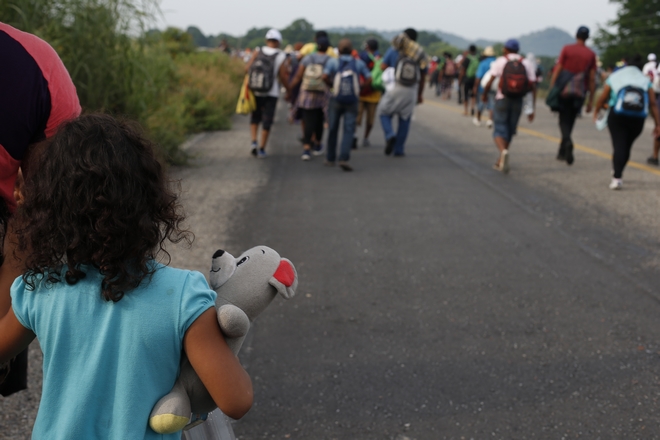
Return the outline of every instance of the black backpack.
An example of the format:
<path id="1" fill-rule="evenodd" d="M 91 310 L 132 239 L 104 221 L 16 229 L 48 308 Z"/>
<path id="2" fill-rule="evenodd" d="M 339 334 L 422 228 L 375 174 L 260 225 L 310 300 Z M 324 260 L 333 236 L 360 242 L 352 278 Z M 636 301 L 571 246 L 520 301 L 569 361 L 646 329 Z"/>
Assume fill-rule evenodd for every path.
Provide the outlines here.
<path id="1" fill-rule="evenodd" d="M 265 93 L 270 91 L 273 86 L 275 79 L 275 60 L 279 52 L 272 55 L 265 55 L 262 49 L 257 55 L 248 72 L 248 87 L 254 92 L 261 92 Z"/>
<path id="2" fill-rule="evenodd" d="M 419 79 L 418 68 L 417 64 L 410 58 L 405 56 L 401 55 L 397 63 L 395 71 L 395 78 L 397 82 L 404 86 L 410 87 L 415 85 Z"/>
<path id="3" fill-rule="evenodd" d="M 500 81 L 500 85 L 503 95 L 510 98 L 519 98 L 523 97 L 531 90 L 526 69 L 522 62 L 522 58 L 508 60 L 505 66 Z"/>

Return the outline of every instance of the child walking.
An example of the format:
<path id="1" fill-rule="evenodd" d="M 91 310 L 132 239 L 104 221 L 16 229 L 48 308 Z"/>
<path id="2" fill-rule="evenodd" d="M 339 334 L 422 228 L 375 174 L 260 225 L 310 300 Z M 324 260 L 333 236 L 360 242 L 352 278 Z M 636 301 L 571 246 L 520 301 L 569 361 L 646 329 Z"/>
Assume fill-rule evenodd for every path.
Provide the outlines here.
<path id="1" fill-rule="evenodd" d="M 38 160 L 37 171 L 26 175 L 14 224 L 17 251 L 25 274 L 15 280 L 11 288 L 12 307 L 0 321 L 0 365 L 27 347 L 36 335 L 44 355 L 42 397 L 33 432 L 33 439 L 180 439 L 180 433 L 165 435 L 155 433 L 147 424 L 153 404 L 170 391 L 178 375 L 181 355 L 183 351 L 220 409 L 232 418 L 241 418 L 252 406 L 252 385 L 249 377 L 226 344 L 218 324 L 214 307 L 215 295 L 200 273 L 170 268 L 156 261 L 159 255 L 169 256 L 164 248 L 165 242 L 190 241 L 189 233 L 180 227 L 184 215 L 149 142 L 132 125 L 99 114 L 82 116 L 64 125 Z"/>

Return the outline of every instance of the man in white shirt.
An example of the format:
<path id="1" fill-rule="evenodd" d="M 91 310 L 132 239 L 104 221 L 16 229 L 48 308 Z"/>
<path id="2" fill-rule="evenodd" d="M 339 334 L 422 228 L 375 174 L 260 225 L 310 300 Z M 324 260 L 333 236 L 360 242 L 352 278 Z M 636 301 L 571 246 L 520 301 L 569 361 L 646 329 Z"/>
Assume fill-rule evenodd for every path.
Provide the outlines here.
<path id="1" fill-rule="evenodd" d="M 251 75 L 250 67 L 258 60 L 260 56 L 264 56 L 274 58 L 272 75 L 273 75 L 272 85 L 268 91 L 254 91 L 257 107 L 255 111 L 251 114 L 250 129 L 252 142 L 251 147 L 251 154 L 256 157 L 261 158 L 266 158 L 265 150 L 273 120 L 277 103 L 282 85 L 288 89 L 288 73 L 284 64 L 287 55 L 279 49 L 282 39 L 281 33 L 275 29 L 270 29 L 266 35 L 266 45 L 262 47 L 254 53 L 246 68 L 249 75 Z M 262 127 L 261 142 L 258 148 L 257 140 L 258 128 L 260 123 Z"/>
<path id="2" fill-rule="evenodd" d="M 491 78 L 484 88 L 483 99 L 486 99 L 494 81 L 499 77 L 499 83 L 496 95 L 496 100 L 493 115 L 494 128 L 493 133 L 494 141 L 500 153 L 494 168 L 504 173 L 509 173 L 509 146 L 513 137 L 516 133 L 517 126 L 522 110 L 524 96 L 529 92 L 533 93 L 532 106 L 532 111 L 528 116 L 529 122 L 533 121 L 535 115 L 536 93 L 536 79 L 535 66 L 527 60 L 518 55 L 519 49 L 519 44 L 517 40 L 511 39 L 504 44 L 504 56 L 497 58 L 491 65 Z"/>

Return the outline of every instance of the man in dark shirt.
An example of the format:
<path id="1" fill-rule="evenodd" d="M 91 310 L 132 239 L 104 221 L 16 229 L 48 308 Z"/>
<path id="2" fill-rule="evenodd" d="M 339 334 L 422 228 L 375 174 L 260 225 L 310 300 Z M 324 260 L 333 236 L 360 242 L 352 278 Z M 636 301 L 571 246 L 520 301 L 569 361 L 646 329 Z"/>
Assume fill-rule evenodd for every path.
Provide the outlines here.
<path id="1" fill-rule="evenodd" d="M 573 145 L 571 134 L 577 117 L 580 113 L 585 100 L 587 101 L 586 112 L 590 112 L 593 106 L 595 91 L 595 77 L 597 65 L 595 53 L 586 46 L 586 41 L 589 37 L 589 28 L 582 26 L 577 31 L 575 44 L 567 45 L 561 51 L 557 64 L 554 69 L 550 84 L 551 87 L 557 86 L 562 92 L 559 99 L 559 122 L 562 138 L 557 157 L 558 160 L 563 161 L 570 165 L 574 162 Z M 565 88 L 568 83 L 570 91 Z"/>

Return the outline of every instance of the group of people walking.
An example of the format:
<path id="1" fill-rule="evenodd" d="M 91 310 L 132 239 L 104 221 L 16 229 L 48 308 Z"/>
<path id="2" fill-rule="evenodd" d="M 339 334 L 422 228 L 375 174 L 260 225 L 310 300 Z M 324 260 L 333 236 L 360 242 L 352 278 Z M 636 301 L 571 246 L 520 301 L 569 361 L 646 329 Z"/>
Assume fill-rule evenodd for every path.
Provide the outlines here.
<path id="1" fill-rule="evenodd" d="M 375 123 L 377 108 L 385 139 L 385 155 L 399 157 L 405 156 L 405 146 L 415 105 L 421 103 L 429 59 L 417 41 L 417 31 L 410 27 L 394 38 L 391 45 L 381 58 L 377 40 L 369 39 L 361 51 L 355 50 L 350 39 L 341 39 L 334 50 L 325 31 L 317 31 L 314 43 L 297 44 L 293 51 L 287 54 L 279 49 L 282 39 L 280 32 L 272 28 L 266 35 L 266 45 L 256 52 L 247 63 L 248 85 L 256 96 L 257 108 L 251 115 L 252 154 L 259 158 L 266 157 L 266 147 L 280 89 L 284 89 L 291 109 L 290 119 L 301 123 L 303 150 L 301 159 L 308 162 L 314 156 L 325 155 L 325 166 L 339 165 L 343 171 L 353 171 L 350 161 L 351 150 L 357 148 L 356 128 L 366 121 L 362 146 L 370 146 L 369 138 Z M 326 127 L 328 131 L 326 148 L 323 148 L 323 134 Z M 258 127 L 261 123 L 262 137 L 258 143 Z M 398 124 L 395 131 L 393 123 L 396 118 Z"/>

